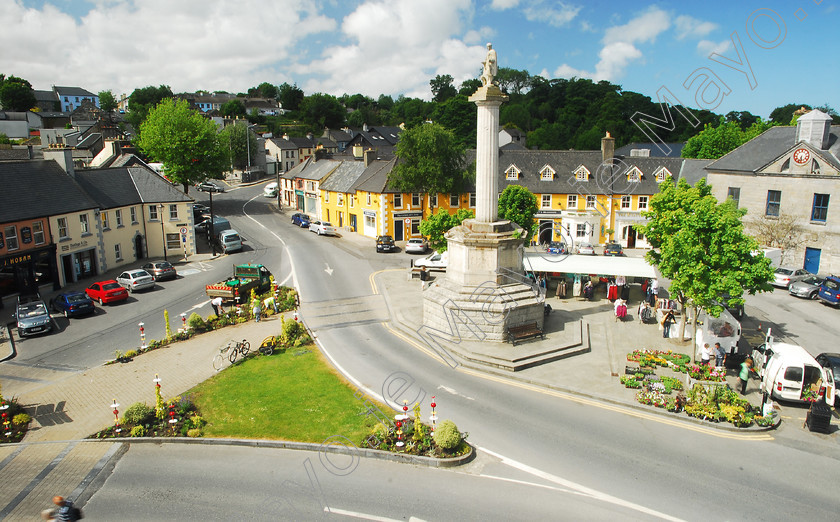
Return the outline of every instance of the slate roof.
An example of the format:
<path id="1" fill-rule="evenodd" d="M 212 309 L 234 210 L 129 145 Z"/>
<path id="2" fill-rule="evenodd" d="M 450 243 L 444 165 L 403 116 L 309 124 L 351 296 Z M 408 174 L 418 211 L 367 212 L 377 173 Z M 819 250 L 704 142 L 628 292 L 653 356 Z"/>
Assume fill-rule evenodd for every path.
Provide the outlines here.
<path id="1" fill-rule="evenodd" d="M 336 142 L 348 142 L 352 139 L 352 135 L 348 132 L 343 130 L 334 130 L 326 129 L 323 137 L 330 139 Z"/>
<path id="2" fill-rule="evenodd" d="M 395 193 L 400 192 L 388 186 L 387 182 L 389 174 L 393 168 L 396 162 L 396 157 L 389 160 L 372 160 L 357 182 L 351 187 L 351 191 L 360 190 L 375 193 Z"/>
<path id="3" fill-rule="evenodd" d="M 632 149 L 642 149 L 650 151 L 650 157 L 660 157 L 677 158 L 681 157 L 681 153 L 685 145 L 684 141 L 675 143 L 666 143 L 662 144 L 648 143 L 631 143 L 623 146 L 615 150 L 615 156 L 630 156 Z M 670 152 L 666 151 L 670 148 Z M 664 153 L 662 149 L 666 149 Z"/>
<path id="4" fill-rule="evenodd" d="M 364 173 L 366 169 L 363 161 L 346 160 L 340 162 L 339 167 L 329 175 L 329 177 L 320 184 L 320 188 L 324 190 L 343 193 L 348 193 L 355 192 L 354 185 Z"/>
<path id="5" fill-rule="evenodd" d="M 297 165 L 282 177 L 289 179 L 322 180 L 341 164 L 342 162 L 328 159 L 323 159 L 315 162 L 313 157 L 311 157 Z"/>
<path id="6" fill-rule="evenodd" d="M 283 150 L 299 150 L 296 144 L 288 140 L 281 138 L 272 138 L 268 139 L 280 149 Z"/>
<path id="7" fill-rule="evenodd" d="M 28 161 L 0 163 L 0 184 L 3 188 L 0 192 L 0 222 L 16 221 L 69 213 L 95 208 L 99 206 L 54 160 L 30 160 Z"/>
<path id="8" fill-rule="evenodd" d="M 701 179 L 706 177 L 707 173 L 705 168 L 715 160 L 701 159 L 685 159 L 682 168 L 678 176 L 675 172 L 675 181 L 678 179 L 685 179 L 687 183 L 692 186 Z"/>
<path id="9" fill-rule="evenodd" d="M 78 87 L 58 86 L 54 86 L 53 89 L 59 97 L 67 96 L 80 97 L 94 97 L 98 96 L 82 88 Z"/>
<path id="10" fill-rule="evenodd" d="M 24 147 L 15 146 L 7 149 L 5 148 L 0 148 L 0 161 L 15 161 L 32 159 L 32 150 L 30 146 Z"/>
<path id="11" fill-rule="evenodd" d="M 54 91 L 50 90 L 33 90 L 33 93 L 37 102 L 53 102 L 58 101 L 57 95 Z"/>
<path id="12" fill-rule="evenodd" d="M 97 201 L 102 209 L 116 208 L 144 203 L 166 203 L 189 202 L 193 200 L 151 170 L 143 167 L 118 167 L 103 169 L 76 170 L 76 179 L 80 186 Z"/>

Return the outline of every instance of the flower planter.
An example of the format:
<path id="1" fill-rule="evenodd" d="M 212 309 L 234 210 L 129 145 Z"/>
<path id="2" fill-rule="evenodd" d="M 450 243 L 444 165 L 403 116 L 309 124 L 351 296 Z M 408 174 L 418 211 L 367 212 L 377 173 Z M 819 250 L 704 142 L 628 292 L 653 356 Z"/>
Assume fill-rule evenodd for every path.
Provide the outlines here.
<path id="1" fill-rule="evenodd" d="M 695 384 L 699 384 L 703 386 L 708 389 L 715 386 L 727 386 L 727 381 L 714 381 L 702 380 L 693 378 L 688 374 L 686 374 L 686 390 L 691 390 Z"/>
<path id="2" fill-rule="evenodd" d="M 625 369 L 625 374 L 628 375 L 635 375 L 635 374 L 640 372 L 638 367 L 626 366 Z"/>

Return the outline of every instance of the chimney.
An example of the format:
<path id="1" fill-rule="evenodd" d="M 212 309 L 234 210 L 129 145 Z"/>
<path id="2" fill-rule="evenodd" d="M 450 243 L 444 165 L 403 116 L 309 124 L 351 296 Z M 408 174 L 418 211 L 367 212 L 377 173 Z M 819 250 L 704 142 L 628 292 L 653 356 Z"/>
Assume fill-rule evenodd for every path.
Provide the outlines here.
<path id="1" fill-rule="evenodd" d="M 368 127 L 367 123 L 364 123 L 363 126 L 363 131 L 366 132 L 368 131 Z"/>
<path id="2" fill-rule="evenodd" d="M 602 161 L 605 164 L 612 164 L 614 159 L 615 147 L 615 139 L 611 137 L 610 133 L 606 132 L 605 138 L 604 136 L 601 141 Z"/>
<path id="3" fill-rule="evenodd" d="M 289 137 L 287 133 L 285 133 L 282 135 L 282 139 L 283 139 L 287 141 L 289 140 Z"/>
<path id="4" fill-rule="evenodd" d="M 815 148 L 822 150 L 827 150 L 830 133 L 830 128 L 832 120 L 830 116 L 819 110 L 814 109 L 808 112 L 797 119 L 796 126 L 796 143 L 803 141 L 808 143 Z"/>
<path id="5" fill-rule="evenodd" d="M 372 162 L 375 158 L 375 151 L 370 148 L 364 151 L 364 163 L 365 167 L 368 167 Z"/>
<path id="6" fill-rule="evenodd" d="M 48 148 L 43 150 L 44 159 L 48 160 L 52 160 L 56 162 L 71 178 L 75 178 L 75 173 L 72 155 L 72 149 L 58 145 L 56 146 L 51 146 Z"/>

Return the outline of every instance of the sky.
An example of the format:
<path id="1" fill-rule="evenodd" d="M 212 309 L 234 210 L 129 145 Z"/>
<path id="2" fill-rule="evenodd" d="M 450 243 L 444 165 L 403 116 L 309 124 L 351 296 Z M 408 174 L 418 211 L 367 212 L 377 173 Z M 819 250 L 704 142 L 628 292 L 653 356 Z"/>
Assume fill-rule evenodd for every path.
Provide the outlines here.
<path id="1" fill-rule="evenodd" d="M 95 93 L 108 89 L 118 96 L 149 85 L 169 85 L 174 92 L 215 91 L 242 92 L 263 82 L 296 84 L 307 93 L 386 95 L 431 98 L 429 80 L 440 74 L 451 74 L 456 84 L 479 75 L 489 41 L 497 52 L 499 66 L 525 70 L 548 79 L 577 77 L 608 81 L 657 100 L 657 93 L 665 93 L 686 105 L 722 113 L 745 110 L 766 118 L 775 107 L 796 102 L 840 108 L 837 97 L 840 74 L 829 38 L 839 19 L 836 0 L 660 2 L 637 1 L 459 0 L 0 0 L 0 73 L 27 78 L 35 89 L 50 89 L 53 85 L 81 87 Z"/>

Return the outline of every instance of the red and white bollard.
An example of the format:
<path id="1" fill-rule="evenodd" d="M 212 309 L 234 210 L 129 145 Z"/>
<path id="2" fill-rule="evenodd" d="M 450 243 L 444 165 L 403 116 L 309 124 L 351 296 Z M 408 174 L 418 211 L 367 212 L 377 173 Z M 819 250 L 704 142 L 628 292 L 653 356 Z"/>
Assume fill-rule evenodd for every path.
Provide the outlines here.
<path id="1" fill-rule="evenodd" d="M 184 332 L 186 332 L 187 331 L 186 318 L 187 320 L 186 313 L 182 313 L 180 314 L 182 321 L 182 327 Z"/>
<path id="2" fill-rule="evenodd" d="M 407 414 L 408 407 L 407 406 L 407 400 L 404 401 L 403 413 L 395 416 L 396 426 L 397 439 L 396 446 L 400 448 L 404 446 L 404 443 L 402 439 L 403 430 L 402 429 L 403 424 L 409 417 Z"/>
<path id="3" fill-rule="evenodd" d="M 146 340 L 145 336 L 144 323 L 142 322 L 138 324 L 140 333 L 141 343 L 141 349 L 146 349 Z"/>
<path id="4" fill-rule="evenodd" d="M 431 435 L 434 435 L 436 424 L 437 417 L 435 409 L 436 407 L 435 396 L 432 396 L 431 408 L 432 410 L 431 414 L 429 418 L 432 423 L 432 426 Z"/>
<path id="5" fill-rule="evenodd" d="M 294 312 L 293 318 L 294 316 L 294 321 L 298 322 L 299 321 L 298 312 L 296 309 Z"/>
<path id="6" fill-rule="evenodd" d="M 109 406 L 112 408 L 114 416 L 115 416 L 115 433 L 120 433 L 121 431 L 120 425 L 119 422 L 119 411 L 118 409 L 119 405 L 116 401 L 116 399 L 114 399 L 112 404 Z"/>

